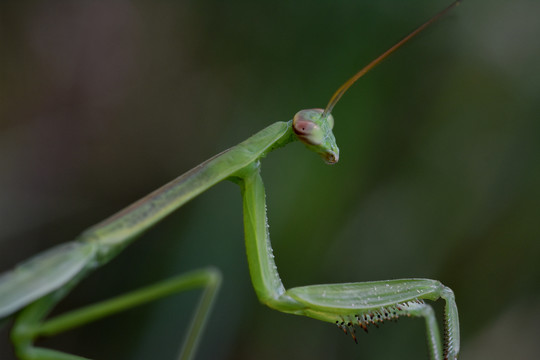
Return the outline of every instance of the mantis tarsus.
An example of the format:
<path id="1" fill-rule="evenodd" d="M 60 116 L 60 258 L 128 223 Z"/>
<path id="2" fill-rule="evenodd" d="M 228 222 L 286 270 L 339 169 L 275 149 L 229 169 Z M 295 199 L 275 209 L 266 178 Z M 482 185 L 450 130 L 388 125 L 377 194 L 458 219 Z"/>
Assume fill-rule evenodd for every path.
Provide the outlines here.
<path id="1" fill-rule="evenodd" d="M 243 201 L 245 239 L 250 273 L 255 291 L 260 301 L 272 308 L 287 313 L 306 316 L 335 324 L 356 341 L 355 327 L 367 331 L 368 326 L 403 316 L 423 317 L 426 323 L 429 352 L 432 359 L 457 359 L 459 351 L 459 325 L 457 309 L 452 291 L 438 281 L 426 279 L 411 279 L 308 286 L 285 289 L 278 274 L 272 252 L 267 225 L 265 191 L 259 171 L 261 159 L 270 152 L 296 140 L 303 142 L 307 148 L 319 154 L 326 163 L 333 164 L 339 160 L 339 150 L 332 132 L 334 121 L 331 111 L 336 103 L 352 84 L 406 42 L 461 2 L 455 1 L 362 69 L 338 89 L 325 109 L 309 109 L 298 112 L 291 121 L 274 123 L 243 142 L 215 156 L 109 218 L 85 231 L 74 241 L 60 245 L 34 257 L 0 277 L 0 319 L 17 313 L 12 332 L 12 337 L 17 355 L 23 359 L 85 359 L 82 357 L 33 346 L 34 340 L 41 336 L 51 336 L 123 310 L 178 292 L 199 287 L 205 289 L 180 355 L 181 359 L 192 358 L 221 280 L 220 272 L 211 268 L 197 270 L 125 295 L 45 320 L 48 313 L 88 273 L 105 264 L 121 252 L 132 240 L 182 205 L 223 180 L 230 180 L 240 185 Z M 444 347 L 441 341 L 436 318 L 432 309 L 424 300 L 433 300 L 445 299 Z"/>

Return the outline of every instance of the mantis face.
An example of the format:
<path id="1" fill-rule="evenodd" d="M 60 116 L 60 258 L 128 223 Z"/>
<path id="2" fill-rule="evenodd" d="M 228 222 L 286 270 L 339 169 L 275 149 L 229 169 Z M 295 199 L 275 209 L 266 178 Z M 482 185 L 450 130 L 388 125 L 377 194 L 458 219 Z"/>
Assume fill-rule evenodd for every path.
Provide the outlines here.
<path id="1" fill-rule="evenodd" d="M 322 119 L 323 109 L 307 109 L 297 112 L 293 119 L 293 130 L 297 137 L 302 142 L 311 150 L 319 154 L 327 164 L 335 164 L 339 159 L 339 151 L 332 129 L 335 122 L 331 114 Z"/>

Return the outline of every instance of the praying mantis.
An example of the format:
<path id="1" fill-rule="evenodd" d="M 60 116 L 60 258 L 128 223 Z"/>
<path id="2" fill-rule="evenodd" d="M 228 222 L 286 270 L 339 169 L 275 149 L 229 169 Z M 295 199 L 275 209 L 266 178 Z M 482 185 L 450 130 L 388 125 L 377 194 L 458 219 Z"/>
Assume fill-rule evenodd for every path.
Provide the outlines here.
<path id="1" fill-rule="evenodd" d="M 255 291 L 261 303 L 281 312 L 309 317 L 333 324 L 357 341 L 356 329 L 367 330 L 369 326 L 404 316 L 425 318 L 428 347 L 431 359 L 457 359 L 460 344 L 458 313 L 452 290 L 435 280 L 425 279 L 410 279 L 307 286 L 285 289 L 278 273 L 270 243 L 266 212 L 265 191 L 260 173 L 261 159 L 273 151 L 298 139 L 330 165 L 339 161 L 339 152 L 333 132 L 334 119 L 331 113 L 335 105 L 352 84 L 409 40 L 461 2 L 456 1 L 429 20 L 366 66 L 341 86 L 332 97 L 326 108 L 301 110 L 290 121 L 274 123 L 241 143 L 213 157 L 102 222 L 88 229 L 73 241 L 55 247 L 28 260 L 0 277 L 0 318 L 15 315 L 12 338 L 17 355 L 22 359 L 85 359 L 83 357 L 34 346 L 35 338 L 55 335 L 127 309 L 179 292 L 195 288 L 202 288 L 203 292 L 179 357 L 184 360 L 193 358 L 221 281 L 220 272 L 213 268 L 199 269 L 136 291 L 49 319 L 45 319 L 54 306 L 73 289 L 88 274 L 111 260 L 141 234 L 187 202 L 223 180 L 230 180 L 240 186 L 243 202 L 245 241 L 250 274 Z M 445 299 L 444 346 L 441 338 L 434 312 L 425 300 L 434 300 Z"/>

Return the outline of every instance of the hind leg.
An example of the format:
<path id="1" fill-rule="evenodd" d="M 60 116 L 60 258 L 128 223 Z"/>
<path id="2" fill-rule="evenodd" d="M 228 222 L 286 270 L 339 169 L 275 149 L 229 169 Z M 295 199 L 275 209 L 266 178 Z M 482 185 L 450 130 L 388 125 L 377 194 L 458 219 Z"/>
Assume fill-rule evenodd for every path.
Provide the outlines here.
<path id="1" fill-rule="evenodd" d="M 80 360 L 85 358 L 48 349 L 33 347 L 33 341 L 40 336 L 52 336 L 117 313 L 180 292 L 198 288 L 204 289 L 178 358 L 183 360 L 193 358 L 213 302 L 221 282 L 221 273 L 213 267 L 190 272 L 156 284 L 61 315 L 55 318 L 43 321 L 43 319 L 57 302 L 68 292 L 68 288 L 59 290 L 32 304 L 22 311 L 16 320 L 12 332 L 12 338 L 17 355 L 22 359 L 27 360 Z"/>

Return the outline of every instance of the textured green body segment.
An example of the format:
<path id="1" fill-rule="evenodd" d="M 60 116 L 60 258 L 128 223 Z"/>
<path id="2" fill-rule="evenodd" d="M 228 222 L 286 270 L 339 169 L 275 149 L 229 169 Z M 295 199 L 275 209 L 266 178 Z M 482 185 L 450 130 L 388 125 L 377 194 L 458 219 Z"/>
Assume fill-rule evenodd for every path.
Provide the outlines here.
<path id="1" fill-rule="evenodd" d="M 349 313 L 352 311 L 361 311 L 375 309 L 382 307 L 413 301 L 417 299 L 427 299 L 434 300 L 438 299 L 442 286 L 439 281 L 427 279 L 402 279 L 398 280 L 380 281 L 358 283 L 352 283 L 317 285 L 299 287 L 288 290 L 287 294 L 301 303 L 309 304 L 312 308 L 331 311 L 335 313 Z"/>
<path id="2" fill-rule="evenodd" d="M 276 147 L 281 146 L 292 140 L 289 122 L 276 122 L 239 144 L 213 157 L 146 196 L 114 215 L 84 232 L 82 237 L 91 241 L 97 241 L 100 245 L 100 261 L 105 262 L 132 239 L 190 200 L 236 172 L 252 163 Z"/>
<path id="3" fill-rule="evenodd" d="M 4 274 L 0 277 L 0 318 L 7 316 L 33 301 L 64 285 L 76 275 L 92 264 L 95 253 L 95 247 L 92 243 L 70 242 L 55 247 L 24 262 L 11 271 Z"/>
<path id="4" fill-rule="evenodd" d="M 63 286 L 76 277 L 82 278 L 87 271 L 108 261 L 112 258 L 141 233 L 184 204 L 209 188 L 262 157 L 268 152 L 293 140 L 291 122 L 276 122 L 239 144 L 213 157 L 102 222 L 85 231 L 76 241 L 60 245 L 24 262 L 13 270 L 0 276 L 0 318 L 7 316 L 33 301 Z"/>
<path id="5" fill-rule="evenodd" d="M 244 224 L 246 249 L 250 273 L 255 291 L 260 301 L 267 304 L 275 302 L 285 291 L 277 270 L 271 245 L 268 231 L 265 201 L 265 193 L 263 184 L 259 172 L 259 163 L 247 169 L 244 174 L 240 174 L 243 180 L 240 183 L 243 200 Z"/>

